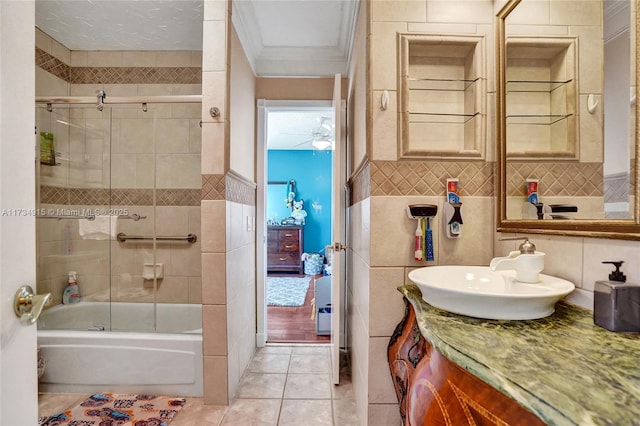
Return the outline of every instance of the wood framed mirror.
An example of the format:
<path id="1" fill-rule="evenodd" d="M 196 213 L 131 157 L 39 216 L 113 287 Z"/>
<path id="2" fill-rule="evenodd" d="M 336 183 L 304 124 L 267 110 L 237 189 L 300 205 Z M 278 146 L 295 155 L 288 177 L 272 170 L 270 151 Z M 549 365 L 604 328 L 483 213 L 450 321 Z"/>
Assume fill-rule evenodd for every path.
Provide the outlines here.
<path id="1" fill-rule="evenodd" d="M 640 240 L 640 224 L 637 157 L 639 153 L 638 134 L 639 112 L 635 105 L 638 76 L 636 37 L 640 27 L 637 10 L 638 0 L 508 0 L 498 13 L 496 19 L 496 114 L 497 164 L 496 171 L 497 231 Z M 537 204 L 533 204 L 529 197 L 527 181 L 537 182 Z M 613 195 L 612 186 L 623 194 Z M 622 173 L 616 170 L 617 164 L 621 165 Z M 620 47 L 613 41 L 622 41 Z"/>

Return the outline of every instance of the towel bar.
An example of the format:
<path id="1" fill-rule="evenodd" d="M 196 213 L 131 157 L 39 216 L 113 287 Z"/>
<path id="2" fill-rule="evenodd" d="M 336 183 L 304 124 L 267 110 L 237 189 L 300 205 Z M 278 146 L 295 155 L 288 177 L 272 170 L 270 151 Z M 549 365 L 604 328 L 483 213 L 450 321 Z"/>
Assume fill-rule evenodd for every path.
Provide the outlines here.
<path id="1" fill-rule="evenodd" d="M 68 219 L 85 219 L 91 221 L 95 220 L 95 215 L 92 214 L 80 216 L 81 215 L 74 215 L 70 214 L 68 215 L 41 215 L 35 216 L 39 219 L 53 219 L 57 220 Z"/>
<path id="2" fill-rule="evenodd" d="M 159 236 L 155 237 L 155 241 L 186 241 L 190 243 L 194 243 L 197 241 L 197 237 L 194 233 L 190 233 L 185 236 Z M 154 236 L 145 236 L 127 235 L 123 233 L 118 233 L 116 237 L 119 242 L 124 242 L 128 240 L 154 240 Z"/>
<path id="3" fill-rule="evenodd" d="M 65 219 L 85 219 L 91 221 L 95 220 L 96 215 L 94 214 L 79 215 L 73 214 L 64 214 L 60 215 L 39 215 L 35 217 L 45 219 L 54 219 L 58 220 Z M 117 215 L 118 219 L 130 219 L 134 221 L 138 221 L 145 218 L 146 220 L 147 216 L 143 216 L 136 213 L 130 215 Z"/>
<path id="4" fill-rule="evenodd" d="M 119 215 L 118 218 L 121 219 L 130 219 L 134 221 L 138 221 L 141 219 L 146 219 L 147 217 L 148 216 L 143 216 L 136 213 L 135 213 L 131 215 Z"/>

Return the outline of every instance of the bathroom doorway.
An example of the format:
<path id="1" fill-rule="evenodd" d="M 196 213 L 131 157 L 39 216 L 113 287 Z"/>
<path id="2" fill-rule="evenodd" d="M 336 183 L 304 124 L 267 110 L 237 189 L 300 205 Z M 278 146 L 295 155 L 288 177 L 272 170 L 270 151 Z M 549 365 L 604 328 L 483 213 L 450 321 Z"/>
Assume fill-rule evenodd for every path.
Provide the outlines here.
<path id="1" fill-rule="evenodd" d="M 331 101 L 262 101 L 259 112 L 263 125 L 258 125 L 264 133 L 258 144 L 259 175 L 264 176 L 265 189 L 258 202 L 263 208 L 257 219 L 263 227 L 265 242 L 262 268 L 257 267 L 266 291 L 262 314 L 258 309 L 259 322 L 267 325 L 264 338 L 267 343 L 330 343 L 330 327 L 326 306 L 330 304 L 330 279 L 322 278 L 331 272 L 330 260 L 326 258 L 325 247 L 331 243 L 331 209 L 333 158 L 333 111 Z"/>

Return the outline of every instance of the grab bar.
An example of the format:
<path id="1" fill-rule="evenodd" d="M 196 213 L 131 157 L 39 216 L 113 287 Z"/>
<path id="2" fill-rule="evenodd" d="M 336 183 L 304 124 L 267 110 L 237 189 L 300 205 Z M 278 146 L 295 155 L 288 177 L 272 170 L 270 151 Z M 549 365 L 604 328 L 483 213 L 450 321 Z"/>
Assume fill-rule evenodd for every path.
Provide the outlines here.
<path id="1" fill-rule="evenodd" d="M 37 215 L 39 216 L 35 216 L 39 219 L 54 219 L 58 220 L 67 219 L 85 219 L 91 221 L 95 220 L 95 215 L 82 215 L 84 216 L 76 215 Z"/>
<path id="2" fill-rule="evenodd" d="M 63 219 L 85 219 L 91 221 L 95 220 L 95 214 L 81 215 L 68 214 L 66 215 L 38 215 L 37 218 L 62 220 Z M 148 216 L 143 216 L 136 213 L 130 215 L 117 215 L 118 219 L 130 219 L 134 221 L 138 221 L 142 219 L 146 219 Z"/>
<path id="3" fill-rule="evenodd" d="M 134 221 L 138 221 L 141 219 L 146 219 L 147 217 L 148 216 L 143 216 L 136 213 L 135 213 L 131 215 L 119 215 L 118 218 L 121 219 L 130 219 Z"/>
<path id="4" fill-rule="evenodd" d="M 190 243 L 194 243 L 197 241 L 197 237 L 194 233 L 190 233 L 186 236 L 161 236 L 155 237 L 155 241 L 186 241 Z M 154 237 L 150 236 L 138 236 L 134 235 L 130 236 L 123 233 L 118 233 L 116 237 L 119 242 L 124 242 L 128 240 L 154 240 Z"/>

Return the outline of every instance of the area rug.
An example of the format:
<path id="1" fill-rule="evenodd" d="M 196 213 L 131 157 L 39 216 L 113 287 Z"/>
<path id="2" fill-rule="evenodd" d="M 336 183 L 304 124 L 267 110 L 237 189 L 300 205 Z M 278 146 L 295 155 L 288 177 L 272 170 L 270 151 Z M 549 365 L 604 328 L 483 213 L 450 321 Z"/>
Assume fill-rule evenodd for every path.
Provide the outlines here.
<path id="1" fill-rule="evenodd" d="M 185 403 L 185 398 L 175 398 L 163 396 L 135 395 L 125 394 L 100 393 L 92 395 L 77 406 L 64 412 L 51 416 L 39 418 L 39 426 L 52 426 L 56 425 L 67 426 L 165 426 L 169 424 Z"/>
<path id="2" fill-rule="evenodd" d="M 296 277 L 267 277 L 266 286 L 267 305 L 272 306 L 303 306 L 311 278 L 306 277 L 302 278 Z"/>

